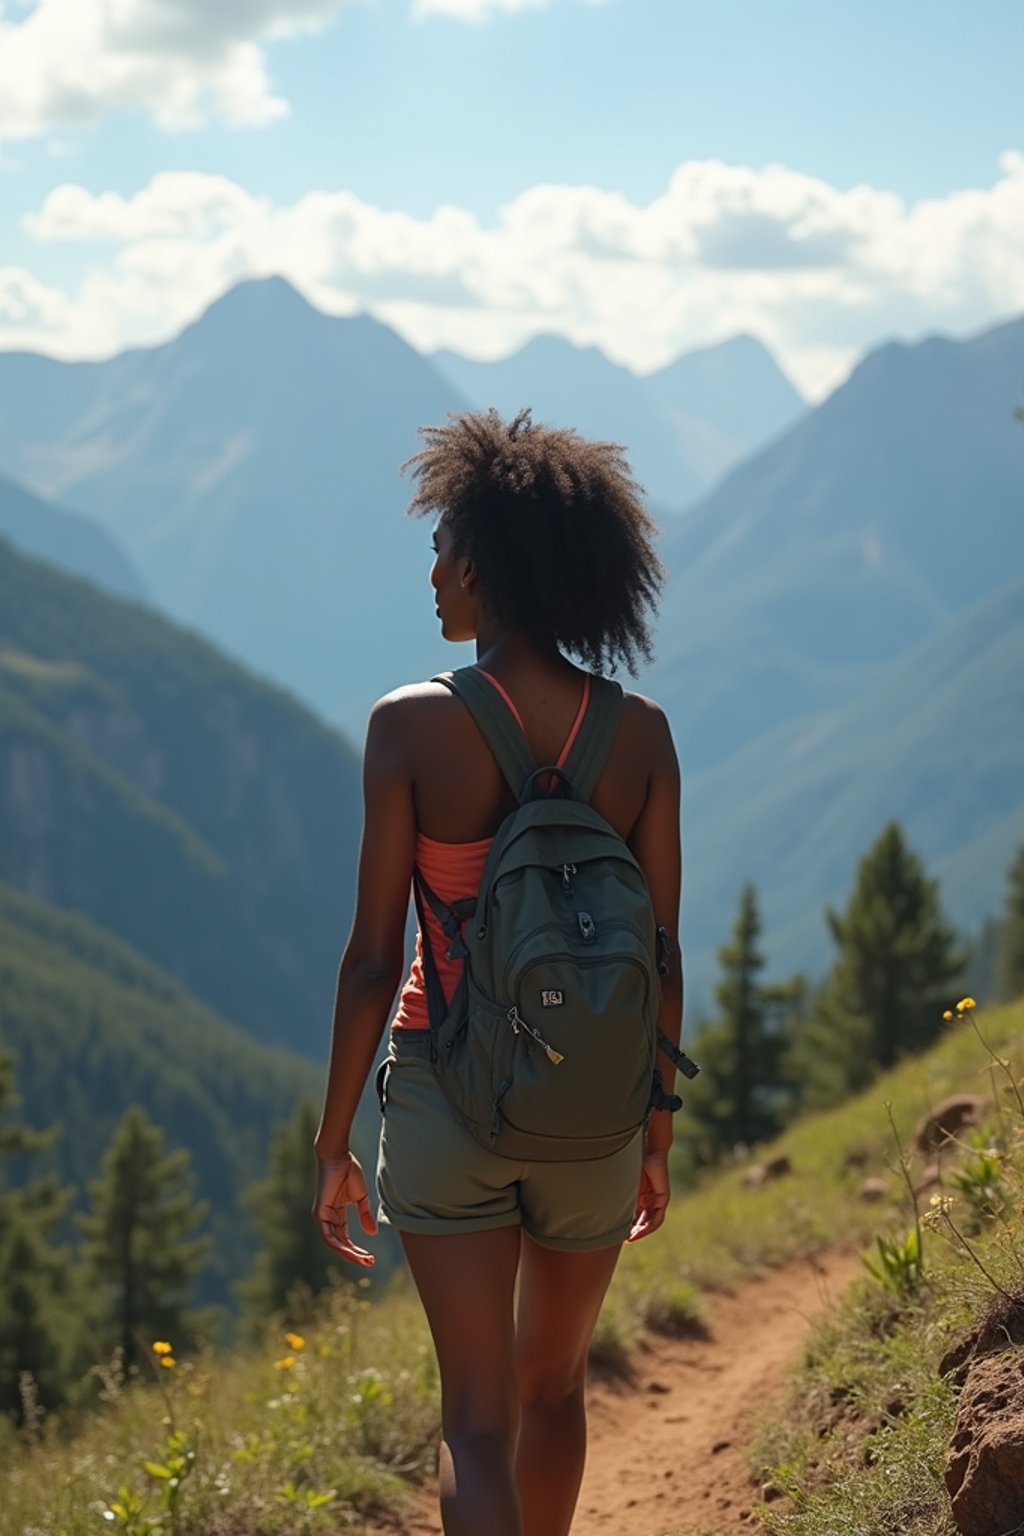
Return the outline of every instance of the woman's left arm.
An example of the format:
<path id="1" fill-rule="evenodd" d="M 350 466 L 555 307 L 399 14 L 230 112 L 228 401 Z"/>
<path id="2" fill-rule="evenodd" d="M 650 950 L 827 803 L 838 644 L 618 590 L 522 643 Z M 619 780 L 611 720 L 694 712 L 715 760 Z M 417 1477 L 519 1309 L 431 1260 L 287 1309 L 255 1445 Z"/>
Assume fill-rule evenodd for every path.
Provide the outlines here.
<path id="1" fill-rule="evenodd" d="M 376 1232 L 363 1171 L 348 1146 L 356 1109 L 379 1046 L 380 1039 L 402 976 L 405 926 L 414 860 L 415 821 L 408 749 L 407 701 L 392 694 L 374 706 L 368 726 L 363 767 L 364 819 L 353 926 L 341 960 L 336 993 L 325 1101 L 314 1145 L 318 1161 L 318 1188 L 312 1211 L 326 1242 L 346 1259 L 370 1266 L 373 1256 L 350 1241 L 346 1226 L 347 1205 L 355 1205 L 365 1232 Z"/>

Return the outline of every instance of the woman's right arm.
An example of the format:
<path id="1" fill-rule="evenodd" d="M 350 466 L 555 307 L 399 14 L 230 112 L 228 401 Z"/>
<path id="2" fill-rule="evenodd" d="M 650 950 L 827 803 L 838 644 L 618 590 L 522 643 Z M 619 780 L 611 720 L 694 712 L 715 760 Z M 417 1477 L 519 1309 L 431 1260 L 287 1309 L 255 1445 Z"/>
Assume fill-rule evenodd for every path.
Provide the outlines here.
<path id="1" fill-rule="evenodd" d="M 339 966 L 324 1109 L 314 1144 L 318 1162 L 318 1190 L 313 1211 L 326 1242 L 346 1258 L 366 1265 L 373 1257 L 347 1239 L 346 1206 L 356 1205 L 364 1231 L 376 1231 L 362 1170 L 349 1148 L 352 1123 L 402 976 L 405 927 L 414 860 L 415 827 L 405 699 L 392 694 L 373 707 L 368 727 L 363 766 L 364 819 L 353 926 Z"/>

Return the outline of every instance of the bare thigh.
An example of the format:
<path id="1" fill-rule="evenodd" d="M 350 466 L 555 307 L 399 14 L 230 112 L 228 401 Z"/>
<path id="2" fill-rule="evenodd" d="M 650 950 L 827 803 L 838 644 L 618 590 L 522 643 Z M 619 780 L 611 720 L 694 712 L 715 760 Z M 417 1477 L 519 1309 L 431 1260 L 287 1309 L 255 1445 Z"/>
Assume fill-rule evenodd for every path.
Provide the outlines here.
<path id="1" fill-rule="evenodd" d="M 459 1235 L 401 1234 L 403 1247 L 427 1316 L 438 1359 L 446 1433 L 453 1426 L 514 1435 L 518 1419 L 515 1359 L 514 1296 L 521 1237 L 518 1225 Z"/>
<path id="2" fill-rule="evenodd" d="M 548 1248 L 523 1235 L 515 1339 L 517 1373 L 521 1398 L 525 1402 L 559 1397 L 582 1387 L 590 1341 L 621 1250 L 621 1244 L 590 1251 L 564 1251 Z"/>

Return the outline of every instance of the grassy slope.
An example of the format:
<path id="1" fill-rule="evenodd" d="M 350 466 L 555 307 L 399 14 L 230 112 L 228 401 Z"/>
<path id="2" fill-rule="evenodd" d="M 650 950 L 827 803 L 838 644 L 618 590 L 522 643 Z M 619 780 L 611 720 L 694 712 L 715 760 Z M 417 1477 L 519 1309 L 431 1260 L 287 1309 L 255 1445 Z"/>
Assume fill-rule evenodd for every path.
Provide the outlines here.
<path id="1" fill-rule="evenodd" d="M 633 1276 L 642 1274 L 645 1284 L 681 1279 L 708 1288 L 730 1283 L 763 1267 L 830 1246 L 865 1244 L 904 1208 L 900 1179 L 889 1171 L 895 1152 L 884 1104 L 890 1101 L 901 1140 L 909 1144 L 915 1125 L 930 1105 L 953 1091 L 992 1094 L 988 1059 L 969 1025 L 955 1025 L 929 1053 L 906 1061 L 877 1080 L 868 1090 L 835 1109 L 802 1118 L 757 1156 L 789 1155 L 794 1172 L 753 1190 L 743 1188 L 744 1165 L 709 1176 L 691 1194 L 676 1193 L 662 1239 L 625 1251 L 610 1298 L 638 1289 Z M 1004 1055 L 1024 1056 L 1024 1003 L 980 1014 L 978 1024 Z M 881 1204 L 864 1204 L 856 1198 L 861 1183 L 870 1174 L 888 1178 L 891 1198 Z M 864 1152 L 865 1166 L 845 1171 L 843 1161 L 849 1152 Z M 685 1110 L 676 1136 L 686 1136 Z"/>
<path id="2" fill-rule="evenodd" d="M 345 1509 L 357 1524 L 397 1496 L 396 1470 L 415 1474 L 427 1464 L 436 1422 L 436 1389 L 423 1320 L 401 1283 L 394 1294 L 364 1312 L 355 1291 L 338 1293 L 306 1327 L 306 1345 L 275 1371 L 273 1356 L 288 1359 L 280 1330 L 247 1356 L 199 1361 L 174 1380 L 176 1421 L 200 1428 L 200 1456 L 183 1499 L 182 1536 L 262 1536 L 298 1527 L 287 1483 L 302 1497 L 336 1489 L 332 1502 L 304 1512 L 302 1530 L 336 1531 Z M 868 1172 L 885 1173 L 891 1140 L 884 1103 L 890 1101 L 901 1136 L 907 1139 L 926 1105 L 956 1088 L 987 1091 L 989 1061 L 969 1026 L 958 1025 L 925 1057 L 901 1065 L 853 1102 L 795 1125 L 769 1150 L 789 1153 L 794 1173 L 754 1190 L 743 1189 L 739 1168 L 709 1178 L 700 1189 L 675 1199 L 664 1234 L 625 1253 L 602 1323 L 602 1348 L 628 1339 L 660 1313 L 670 1326 L 699 1304 L 698 1289 L 732 1283 L 764 1266 L 835 1244 L 865 1244 L 879 1230 L 904 1230 L 907 1216 L 893 1175 L 891 1200 L 880 1206 L 859 1203 L 855 1188 Z M 115 1495 L 119 1482 L 143 1491 L 156 1512 L 162 1484 L 142 1469 L 160 1450 L 166 1404 L 150 1387 L 119 1394 L 75 1439 L 70 1449 L 57 1436 L 13 1462 L 1 1531 L 31 1526 L 84 1536 L 96 1521 L 88 1506 Z M 884 1357 L 877 1338 L 893 1340 L 885 1380 L 918 1346 L 885 1322 L 893 1306 L 872 1281 L 858 1316 L 867 1322 L 869 1339 L 853 1325 L 817 1342 L 810 1369 L 827 1380 L 838 1352 L 846 1371 L 851 1353 L 870 1369 Z M 934 1488 L 933 1467 L 950 1414 L 933 1392 L 922 1392 L 920 1414 L 908 1416 L 906 1468 Z M 789 1486 L 823 1474 L 800 1450 L 818 1436 L 795 1417 L 791 1436 L 759 1450 L 769 1463 L 787 1459 Z M 882 1536 L 886 1532 L 944 1533 L 944 1525 L 837 1524 L 827 1509 L 819 1524 L 793 1525 L 792 1536 Z M 1000 1053 L 1024 1056 L 1024 1003 L 982 1016 L 979 1023 Z M 940 1339 L 971 1302 L 958 1265 L 959 1312 L 947 1305 L 941 1320 L 919 1308 L 930 1341 L 923 1358 L 933 1361 Z M 842 1165 L 850 1150 L 865 1150 L 868 1165 L 851 1174 Z"/>

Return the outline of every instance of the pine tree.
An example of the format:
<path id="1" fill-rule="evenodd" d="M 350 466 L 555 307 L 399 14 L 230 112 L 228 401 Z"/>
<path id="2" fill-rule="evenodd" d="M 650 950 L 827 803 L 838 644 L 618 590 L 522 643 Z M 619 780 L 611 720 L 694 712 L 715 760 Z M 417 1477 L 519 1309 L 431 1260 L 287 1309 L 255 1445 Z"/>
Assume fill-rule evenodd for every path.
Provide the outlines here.
<path id="1" fill-rule="evenodd" d="M 140 1340 L 165 1339 L 178 1346 L 193 1324 L 189 1306 L 191 1288 L 208 1250 L 209 1238 L 194 1234 L 207 1215 L 207 1203 L 193 1200 L 188 1152 L 182 1148 L 165 1155 L 163 1131 L 151 1123 L 138 1105 L 128 1108 L 114 1133 L 103 1160 L 101 1176 L 89 1185 L 92 1211 L 76 1218 L 83 1235 L 82 1263 L 104 1304 L 97 1325 L 122 1351 L 122 1369 L 127 1373 L 139 1358 Z"/>
<path id="2" fill-rule="evenodd" d="M 827 924 L 838 951 L 831 971 L 794 1046 L 793 1072 L 803 1083 L 806 1103 L 830 1103 L 868 1084 L 877 1071 L 930 1044 L 940 1032 L 942 1011 L 949 1006 L 951 985 L 962 972 L 966 958 L 940 911 L 938 883 L 926 877 L 920 860 L 907 845 L 898 823 L 890 822 L 861 861 L 845 912 L 826 911 Z"/>
<path id="3" fill-rule="evenodd" d="M 78 1338 L 75 1323 L 78 1308 L 69 1307 L 70 1267 L 67 1251 L 53 1246 L 53 1233 L 70 1205 L 71 1191 L 62 1191 L 53 1177 L 46 1175 L 16 1189 L 0 1183 L 0 1412 L 18 1414 L 21 1406 L 21 1380 L 26 1373 L 32 1377 L 40 1403 L 53 1407 L 64 1396 L 75 1361 Z M 13 1052 L 0 1053 L 0 1157 L 19 1157 L 45 1150 L 57 1138 L 57 1130 L 39 1131 L 5 1118 L 17 1108 Z"/>
<path id="4" fill-rule="evenodd" d="M 1022 844 L 1009 871 L 1005 914 L 1001 929 L 999 947 L 999 986 L 1001 994 L 1008 998 L 1015 998 L 1024 991 L 1024 844 Z"/>
<path id="5" fill-rule="evenodd" d="M 716 952 L 723 975 L 715 991 L 719 1017 L 699 1029 L 692 1051 L 702 1069 L 691 1090 L 693 1119 L 698 1129 L 701 1161 L 712 1161 L 738 1142 L 750 1144 L 770 1138 L 779 1128 L 785 1114 L 787 1091 L 783 1068 L 785 1034 L 779 1020 L 798 1002 L 802 986 L 797 979 L 781 986 L 765 986 L 758 979 L 766 961 L 758 947 L 761 925 L 756 888 L 750 883 L 742 891 L 730 941 Z"/>
<path id="6" fill-rule="evenodd" d="M 272 1143 L 267 1178 L 249 1187 L 244 1197 L 262 1241 L 252 1275 L 237 1288 L 253 1321 L 286 1309 L 298 1289 L 314 1296 L 325 1288 L 338 1267 L 310 1214 L 316 1177 L 313 1144 L 318 1122 L 317 1109 L 310 1099 L 301 1100 L 290 1120 L 281 1124 Z"/>

